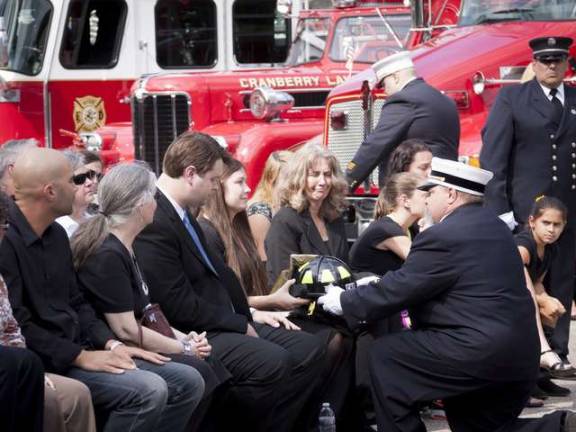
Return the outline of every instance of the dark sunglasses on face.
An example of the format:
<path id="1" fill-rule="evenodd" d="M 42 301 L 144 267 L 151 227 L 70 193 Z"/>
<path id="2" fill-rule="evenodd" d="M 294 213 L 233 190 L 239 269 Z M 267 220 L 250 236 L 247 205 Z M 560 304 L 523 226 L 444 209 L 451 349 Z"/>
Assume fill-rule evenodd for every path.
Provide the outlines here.
<path id="1" fill-rule="evenodd" d="M 549 66 L 550 64 L 557 63 L 555 64 L 563 62 L 566 58 L 564 57 L 551 57 L 547 58 L 539 58 L 538 61 L 540 63 Z"/>
<path id="2" fill-rule="evenodd" d="M 84 184 L 85 183 L 87 179 L 100 181 L 103 176 L 104 175 L 93 170 L 88 170 L 90 171 L 72 176 L 72 181 L 75 185 L 79 186 Z"/>

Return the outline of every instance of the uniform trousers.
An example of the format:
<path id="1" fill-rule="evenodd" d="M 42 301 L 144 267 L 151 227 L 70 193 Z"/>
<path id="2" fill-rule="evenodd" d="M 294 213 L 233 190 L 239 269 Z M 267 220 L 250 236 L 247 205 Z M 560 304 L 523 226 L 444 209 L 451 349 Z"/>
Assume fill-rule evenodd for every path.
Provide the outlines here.
<path id="1" fill-rule="evenodd" d="M 574 274 L 576 255 L 576 231 L 573 226 L 568 225 L 557 242 L 557 252 L 551 264 L 545 285 L 549 294 L 559 300 L 563 305 L 567 312 L 559 318 L 555 327 L 551 332 L 548 339 L 551 346 L 561 357 L 565 358 L 568 356 L 569 338 L 571 319 L 571 310 L 572 300 L 574 296 Z"/>
<path id="2" fill-rule="evenodd" d="M 52 382 L 55 388 L 45 385 L 44 418 L 44 432 L 96 432 L 96 426 L 91 396 L 90 391 L 87 386 L 79 381 L 54 374 L 46 374 Z"/>
<path id="3" fill-rule="evenodd" d="M 419 409 L 423 403 L 438 399 L 443 400 L 448 423 L 453 432 L 505 432 L 512 431 L 535 432 L 552 432 L 561 431 L 564 413 L 559 411 L 545 416 L 539 419 L 517 419 L 525 404 L 535 383 L 536 376 L 516 381 L 499 381 L 473 377 L 467 374 L 463 368 L 455 368 L 452 363 L 438 357 L 422 343 L 423 338 L 415 334 L 425 332 L 403 332 L 378 338 L 374 343 L 370 361 L 370 369 L 379 431 L 392 432 L 425 432 L 426 428 L 419 415 Z"/>
<path id="4" fill-rule="evenodd" d="M 312 413 L 306 412 L 306 404 L 318 384 L 318 377 L 323 369 L 324 351 L 322 343 L 314 336 L 301 331 L 290 331 L 256 323 L 251 323 L 260 337 L 257 338 L 238 333 L 215 333 L 207 335 L 213 348 L 212 355 L 218 358 L 226 367 L 232 376 L 227 394 L 226 415 L 221 418 L 223 425 L 239 430 L 286 432 L 294 430 L 303 430 Z"/>
<path id="5" fill-rule="evenodd" d="M 0 346 L 0 431 L 5 432 L 42 432 L 43 424 L 44 377 L 44 370 L 41 360 L 32 351 L 22 348 Z"/>

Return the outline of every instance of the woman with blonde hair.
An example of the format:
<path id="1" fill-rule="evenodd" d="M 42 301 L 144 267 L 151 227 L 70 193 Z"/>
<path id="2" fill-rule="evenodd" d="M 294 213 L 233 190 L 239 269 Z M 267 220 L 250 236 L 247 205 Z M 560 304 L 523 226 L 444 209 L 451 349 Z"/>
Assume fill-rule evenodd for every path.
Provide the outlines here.
<path id="1" fill-rule="evenodd" d="M 267 260 L 264 243 L 274 213 L 275 213 L 277 201 L 274 197 L 274 192 L 282 167 L 286 165 L 291 158 L 293 153 L 289 151 L 276 151 L 271 154 L 266 162 L 261 178 L 251 199 L 248 204 L 247 215 L 250 228 L 260 257 L 263 262 Z"/>
<path id="2" fill-rule="evenodd" d="M 334 256 L 348 263 L 348 245 L 342 213 L 346 202 L 347 185 L 336 157 L 325 148 L 315 145 L 306 145 L 296 152 L 280 178 L 276 192 L 281 207 L 273 218 L 265 243 L 268 260 L 267 267 L 269 283 L 273 284 L 282 270 L 289 268 L 291 254 L 313 254 Z"/>
<path id="3" fill-rule="evenodd" d="M 330 255 L 348 263 L 348 244 L 342 212 L 345 206 L 348 187 L 336 157 L 325 148 L 314 144 L 308 144 L 295 152 L 290 162 L 281 173 L 276 191 L 281 207 L 273 218 L 265 243 L 267 258 L 268 285 L 273 285 L 281 271 L 290 267 L 290 254 Z M 321 338 L 327 347 L 327 363 L 323 379 L 325 386 L 322 390 L 326 401 L 330 402 L 335 412 L 340 429 L 351 430 L 358 430 L 359 413 L 350 407 L 356 408 L 355 401 L 346 399 L 353 395 L 354 379 L 354 363 L 355 347 L 353 334 L 346 327 L 329 318 L 323 319 L 323 312 L 316 308 L 315 319 L 310 319 L 305 312 L 296 317 L 290 317 L 292 321 L 306 331 L 312 333 Z"/>

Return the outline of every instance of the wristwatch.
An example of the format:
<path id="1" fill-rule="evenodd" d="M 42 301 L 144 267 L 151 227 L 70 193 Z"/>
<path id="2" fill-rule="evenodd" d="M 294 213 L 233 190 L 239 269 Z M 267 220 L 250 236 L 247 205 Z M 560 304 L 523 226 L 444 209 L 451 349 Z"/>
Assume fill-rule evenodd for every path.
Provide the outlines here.
<path id="1" fill-rule="evenodd" d="M 191 342 L 184 340 L 182 342 L 181 340 L 182 348 L 182 353 L 185 355 L 193 355 Z"/>

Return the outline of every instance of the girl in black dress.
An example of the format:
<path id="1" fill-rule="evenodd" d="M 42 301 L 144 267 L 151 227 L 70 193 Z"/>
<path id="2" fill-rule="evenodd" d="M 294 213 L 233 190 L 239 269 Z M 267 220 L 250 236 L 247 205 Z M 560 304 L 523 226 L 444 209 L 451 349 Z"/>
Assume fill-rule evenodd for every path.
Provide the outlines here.
<path id="1" fill-rule="evenodd" d="M 140 324 L 143 312 L 150 304 L 147 286 L 135 258 L 132 247 L 135 237 L 152 221 L 156 207 L 154 174 L 141 164 L 124 164 L 114 167 L 104 178 L 97 192 L 101 211 L 78 229 L 71 240 L 72 251 L 80 285 L 95 310 L 108 324 L 120 341 L 152 351 L 165 354 L 177 363 L 181 363 L 197 370 L 205 382 L 202 405 L 196 412 L 192 421 L 196 427 L 206 409 L 212 393 L 229 375 L 220 363 L 208 364 L 206 360 L 210 355 L 211 347 L 204 333 L 200 334 L 193 332 L 187 335 L 172 327 L 174 337 L 168 337 Z"/>
<path id="2" fill-rule="evenodd" d="M 423 179 L 409 172 L 391 175 L 380 192 L 375 209 L 375 219 L 362 234 L 352 247 L 350 255 L 350 264 L 354 272 L 370 272 L 382 276 L 387 272 L 401 267 L 409 252 L 411 244 L 411 235 L 408 229 L 424 215 L 426 192 L 416 189 Z"/>
<path id="3" fill-rule="evenodd" d="M 549 370 L 551 376 L 557 378 L 573 376 L 575 371 L 571 365 L 563 363 L 559 356 L 551 349 L 542 326 L 554 327 L 558 318 L 566 312 L 560 301 L 548 294 L 544 285 L 544 280 L 556 252 L 555 243 L 560 236 L 566 224 L 567 218 L 567 209 L 561 201 L 553 197 L 541 196 L 536 199 L 531 211 L 526 229 L 515 236 L 519 251 L 524 264 L 527 286 L 534 298 L 537 308 L 536 319 L 541 347 L 540 367 Z M 543 391 L 550 384 L 540 379 L 539 385 Z M 540 406 L 541 402 L 530 400 L 531 406 Z M 533 394 L 537 396 L 542 394 L 537 392 Z"/>
<path id="4" fill-rule="evenodd" d="M 350 255 L 350 264 L 354 272 L 371 272 L 381 277 L 389 271 L 396 270 L 401 267 L 409 252 L 411 245 L 411 235 L 409 228 L 424 215 L 426 192 L 416 189 L 424 180 L 417 175 L 405 172 L 391 175 L 381 190 L 377 202 L 374 215 L 375 219 L 361 235 L 352 247 Z M 390 317 L 370 324 L 358 338 L 357 347 L 357 380 L 358 392 L 368 413 L 372 411 L 370 392 L 370 383 L 371 379 L 368 372 L 369 354 L 374 338 L 399 331 L 409 326 L 409 318 L 407 312 L 403 311 L 399 314 Z"/>
<path id="5" fill-rule="evenodd" d="M 309 303 L 309 300 L 292 297 L 287 290 L 294 281 L 289 281 L 272 294 L 263 261 L 259 259 L 256 247 L 248 226 L 246 212 L 248 190 L 244 168 L 240 162 L 230 157 L 224 157 L 224 171 L 218 193 L 213 194 L 201 212 L 199 222 L 210 245 L 236 273 L 248 297 L 254 318 L 268 317 L 272 325 L 283 325 L 289 328 L 298 328 L 316 335 L 327 348 L 327 363 L 317 401 L 329 401 L 336 414 L 340 430 L 361 430 L 355 423 L 356 419 L 349 408 L 354 404 L 347 401 L 353 381 L 354 348 L 352 335 L 342 332 L 336 326 L 302 317 L 286 319 L 289 313 Z M 326 160 L 327 153 L 323 149 L 307 147 L 297 152 L 290 163 L 290 170 L 300 167 L 299 199 L 303 208 L 309 207 L 305 201 L 308 193 L 312 196 L 310 202 L 314 209 L 314 218 L 306 210 L 306 216 L 300 215 L 294 208 L 284 208 L 279 211 L 278 216 L 288 211 L 292 224 L 299 228 L 300 232 L 295 232 L 289 227 L 276 226 L 273 230 L 273 235 L 278 237 L 271 244 L 267 238 L 267 250 L 271 252 L 275 263 L 280 263 L 279 254 L 284 257 L 282 268 L 288 267 L 290 253 L 319 253 L 319 249 L 326 250 L 334 247 L 334 254 L 347 260 L 347 247 L 342 221 L 338 220 L 334 196 L 341 196 L 343 201 L 345 183 L 338 169 L 335 192 L 331 192 L 332 179 L 324 180 L 325 175 L 331 177 L 336 163 L 334 159 Z M 325 200 L 332 220 L 328 222 L 323 214 L 318 212 Z M 315 245 L 315 249 L 307 249 L 316 240 L 321 244 L 325 239 L 328 244 Z M 316 217 L 322 218 L 320 227 L 316 226 Z M 317 166 L 313 162 L 319 158 L 322 164 Z M 320 406 L 312 409 L 316 417 Z"/>

